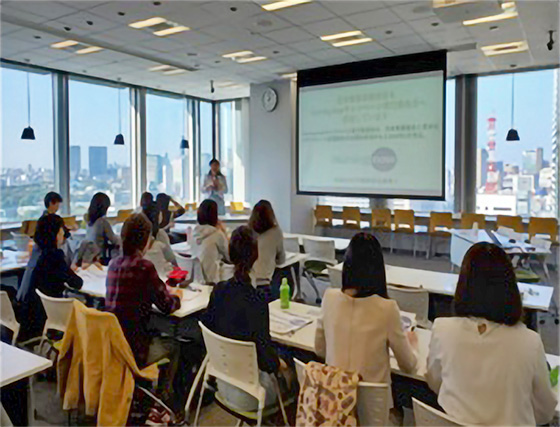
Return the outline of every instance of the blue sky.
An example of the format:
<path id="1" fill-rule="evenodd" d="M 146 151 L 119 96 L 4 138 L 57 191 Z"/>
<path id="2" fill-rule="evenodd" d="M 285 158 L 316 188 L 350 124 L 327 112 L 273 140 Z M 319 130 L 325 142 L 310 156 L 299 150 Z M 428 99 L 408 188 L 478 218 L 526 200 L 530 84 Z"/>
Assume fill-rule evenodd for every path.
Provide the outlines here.
<path id="1" fill-rule="evenodd" d="M 478 147 L 486 147 L 486 120 L 491 114 L 497 118 L 497 159 L 509 163 L 521 164 L 521 151 L 543 146 L 545 159 L 550 160 L 551 150 L 552 100 L 553 92 L 553 70 L 516 74 L 515 123 L 522 140 L 517 143 L 505 142 L 505 136 L 510 126 L 511 102 L 511 75 L 503 75 L 483 77 L 478 80 Z M 35 167 L 53 168 L 52 92 L 50 75 L 30 74 L 32 107 L 31 120 L 37 140 L 30 142 L 20 140 L 22 130 L 27 124 L 26 89 L 26 73 L 2 68 L 2 167 L 26 167 L 30 162 Z M 123 119 L 122 129 L 126 142 L 125 147 L 114 147 L 113 141 L 118 129 L 118 106 L 117 89 L 72 81 L 70 89 L 71 115 L 71 144 L 86 147 L 92 145 L 109 147 L 109 163 L 130 164 L 130 139 L 128 133 L 128 91 L 121 90 Z M 151 97 L 148 101 L 148 153 L 163 154 L 168 150 L 171 156 L 178 155 L 178 149 L 183 130 L 181 119 L 183 102 L 169 98 Z M 201 110 L 203 152 L 211 148 L 211 108 L 204 103 Z M 87 149 L 82 148 L 82 168 L 87 167 Z M 447 138 L 453 138 L 454 125 L 447 123 Z M 454 95 L 448 99 L 448 105 L 454 105 Z M 448 164 L 452 159 L 452 153 L 447 153 Z"/>

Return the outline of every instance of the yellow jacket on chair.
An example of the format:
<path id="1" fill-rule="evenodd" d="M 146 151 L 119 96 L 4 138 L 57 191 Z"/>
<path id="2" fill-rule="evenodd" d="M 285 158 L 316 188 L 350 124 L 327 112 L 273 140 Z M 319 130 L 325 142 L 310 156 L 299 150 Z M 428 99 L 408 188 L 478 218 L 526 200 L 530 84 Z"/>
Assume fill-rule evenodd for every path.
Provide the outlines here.
<path id="1" fill-rule="evenodd" d="M 135 385 L 135 377 L 141 377 L 152 381 L 157 379 L 158 372 L 156 364 L 142 370 L 138 368 L 132 352 L 115 315 L 89 308 L 75 300 L 74 308 L 61 344 L 57 367 L 58 381 L 58 391 L 63 401 L 63 410 L 77 409 L 80 402 L 85 402 L 86 415 L 97 415 L 97 426 L 124 426 L 127 421 Z"/>

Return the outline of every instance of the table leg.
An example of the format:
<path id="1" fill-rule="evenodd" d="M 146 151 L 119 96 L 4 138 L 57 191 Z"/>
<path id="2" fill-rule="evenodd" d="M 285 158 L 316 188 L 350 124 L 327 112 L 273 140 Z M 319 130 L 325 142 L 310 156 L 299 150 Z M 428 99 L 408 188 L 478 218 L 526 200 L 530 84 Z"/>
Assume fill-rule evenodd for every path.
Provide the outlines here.
<path id="1" fill-rule="evenodd" d="M 302 299 L 301 284 L 295 272 L 295 267 L 293 264 L 290 269 L 294 285 L 296 288 L 296 292 L 293 294 L 292 299 L 294 300 Z M 301 268 L 300 266 L 300 270 L 301 272 Z M 299 262 L 298 265 L 299 267 Z"/>
<path id="2" fill-rule="evenodd" d="M 27 397 L 27 414 L 28 422 L 30 426 L 35 425 L 35 403 L 33 391 L 33 376 L 32 376 L 28 378 Z"/>

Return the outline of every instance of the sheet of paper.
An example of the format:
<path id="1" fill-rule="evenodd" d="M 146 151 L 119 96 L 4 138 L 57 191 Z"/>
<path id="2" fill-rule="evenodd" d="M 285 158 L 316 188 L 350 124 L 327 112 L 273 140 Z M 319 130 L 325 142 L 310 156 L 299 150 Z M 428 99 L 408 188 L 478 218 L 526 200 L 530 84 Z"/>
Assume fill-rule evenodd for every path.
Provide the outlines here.
<path id="1" fill-rule="evenodd" d="M 314 319 L 308 316 L 296 314 L 278 310 L 270 310 L 269 316 L 270 320 L 270 331 L 280 334 L 285 334 L 293 332 L 300 329 L 308 324 L 312 323 Z"/>

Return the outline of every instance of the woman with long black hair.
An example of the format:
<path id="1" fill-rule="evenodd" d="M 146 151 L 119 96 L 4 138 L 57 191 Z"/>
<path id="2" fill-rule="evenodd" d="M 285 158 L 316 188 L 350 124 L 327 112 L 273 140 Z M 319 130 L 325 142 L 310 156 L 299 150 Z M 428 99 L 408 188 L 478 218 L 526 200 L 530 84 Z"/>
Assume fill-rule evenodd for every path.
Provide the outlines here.
<path id="1" fill-rule="evenodd" d="M 106 217 L 107 211 L 111 204 L 109 197 L 105 193 L 99 192 L 92 197 L 87 215 L 87 224 L 86 241 L 93 242 L 102 255 L 101 259 L 106 264 L 113 256 L 112 252 L 119 247 L 121 242 L 119 236 L 114 233 L 111 225 Z"/>

